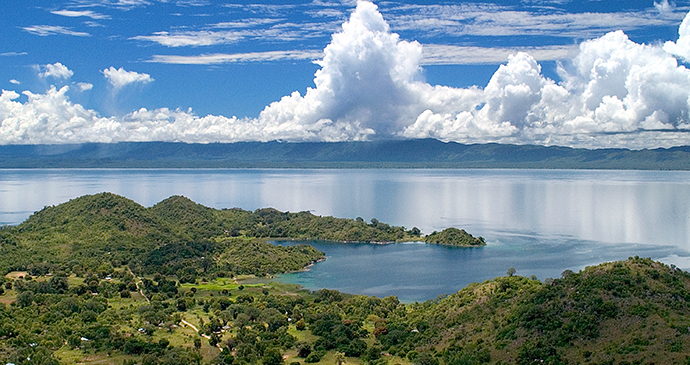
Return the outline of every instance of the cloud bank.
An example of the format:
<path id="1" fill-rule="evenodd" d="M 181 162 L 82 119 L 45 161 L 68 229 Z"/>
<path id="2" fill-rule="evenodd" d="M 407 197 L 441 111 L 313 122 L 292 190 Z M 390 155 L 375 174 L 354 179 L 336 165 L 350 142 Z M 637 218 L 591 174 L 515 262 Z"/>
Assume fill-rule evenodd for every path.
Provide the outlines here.
<path id="1" fill-rule="evenodd" d="M 690 13 L 680 26 L 679 39 L 661 46 L 634 43 L 621 30 L 584 42 L 576 49 L 528 50 L 547 60 L 550 52 L 575 55 L 558 67 L 560 83 L 545 77 L 535 57 L 527 52 L 515 52 L 499 68 L 485 87 L 457 88 L 430 85 L 424 81 L 422 44 L 403 40 L 392 32 L 374 4 L 362 0 L 324 50 L 314 80 L 315 86 L 302 94 L 296 91 L 267 106 L 257 118 L 240 118 L 209 115 L 201 118 L 190 111 L 162 109 L 135 111 L 123 117 L 105 117 L 70 101 L 66 95 L 68 88 L 52 88 L 44 95 L 25 91 L 26 102 L 19 102 L 20 95 L 14 91 L 3 91 L 0 97 L 0 143 L 56 143 L 146 141 L 222 142 L 279 140 L 292 141 L 325 141 L 368 140 L 380 138 L 431 138 L 469 143 L 491 142 L 598 147 L 648 148 L 690 144 L 690 71 L 677 61 L 690 59 Z M 153 80 L 150 75 L 111 68 L 101 71 L 116 90 L 134 82 L 145 83 Z M 438 48 L 429 50 L 438 57 L 452 58 L 456 48 Z M 238 61 L 219 55 L 209 55 L 201 64 Z"/>

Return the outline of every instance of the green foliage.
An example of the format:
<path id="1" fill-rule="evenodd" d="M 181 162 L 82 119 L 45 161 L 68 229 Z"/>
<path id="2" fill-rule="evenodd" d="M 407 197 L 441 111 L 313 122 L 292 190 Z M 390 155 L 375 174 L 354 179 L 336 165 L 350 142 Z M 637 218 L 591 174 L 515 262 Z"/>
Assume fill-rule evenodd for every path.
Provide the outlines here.
<path id="1" fill-rule="evenodd" d="M 320 361 L 326 354 L 326 350 L 318 350 L 311 353 L 306 357 L 305 362 L 308 363 L 316 363 Z"/>
<path id="2" fill-rule="evenodd" d="M 323 254 L 311 246 L 301 244 L 292 246 L 277 246 L 258 239 L 225 238 L 218 241 L 217 245 L 221 253 L 217 256 L 216 265 L 238 274 L 251 274 L 260 275 L 273 274 L 300 270 L 309 264 L 322 258 Z"/>
<path id="3" fill-rule="evenodd" d="M 413 332 L 399 332 L 398 339 L 392 341 L 387 338 L 393 331 L 392 323 L 387 323 L 388 333 L 377 338 L 385 346 L 413 349 L 421 353 L 427 348 L 445 349 L 439 358 L 442 363 L 487 363 L 477 356 L 491 352 L 491 358 L 510 358 L 519 364 L 607 363 L 611 360 L 647 363 L 680 363 L 684 360 L 676 352 L 690 344 L 684 332 L 690 324 L 690 308 L 687 297 L 690 286 L 690 275 L 681 271 L 650 260 L 635 257 L 626 261 L 609 263 L 587 268 L 579 273 L 572 272 L 547 284 L 516 276 L 499 278 L 482 283 L 472 284 L 456 293 L 440 300 L 412 305 L 403 323 L 409 328 L 424 322 L 424 329 Z M 413 358 L 417 352 L 409 352 Z"/>
<path id="4" fill-rule="evenodd" d="M 283 360 L 282 355 L 279 349 L 273 348 L 272 348 L 265 351 L 262 360 L 263 365 L 279 365 L 283 364 Z"/>
<path id="5" fill-rule="evenodd" d="M 247 274 L 263 275 L 298 270 L 324 255 L 308 245 L 279 246 L 268 243 L 261 238 L 285 234 L 292 238 L 403 240 L 416 233 L 373 220 L 347 220 L 266 209 L 250 212 L 238 209 L 218 210 L 204 207 L 182 197 L 172 197 L 148 209 L 124 198 L 105 193 L 76 199 L 56 207 L 46 207 L 19 226 L 0 229 L 0 269 L 22 270 L 38 276 L 0 282 L 14 298 L 11 305 L 0 304 L 0 363 L 21 363 L 28 357 L 45 364 L 58 363 L 56 352 L 63 347 L 86 354 L 116 353 L 130 358 L 129 363 L 148 364 L 200 363 L 231 364 L 282 364 L 282 353 L 295 351 L 307 362 L 320 362 L 329 351 L 336 360 L 335 352 L 372 364 L 385 363 L 390 355 L 404 357 L 416 364 L 433 365 L 501 363 L 531 364 L 618 363 L 685 363 L 690 343 L 690 274 L 640 257 L 589 267 L 577 273 L 566 269 L 560 279 L 537 280 L 513 275 L 471 284 L 455 293 L 422 303 L 402 304 L 394 297 L 380 298 L 346 294 L 327 289 L 289 293 L 267 285 L 235 284 L 214 287 L 203 280 Z M 184 335 L 178 327 L 185 315 L 188 321 L 197 318 L 201 333 L 212 338 L 208 344 Z M 451 229 L 427 236 L 429 242 L 458 244 L 470 234 Z M 207 345 L 218 345 L 225 349 L 222 356 L 215 352 Z M 189 290 L 179 283 L 203 281 Z M 137 283 L 151 302 L 138 295 Z"/>
<path id="6" fill-rule="evenodd" d="M 307 245 L 276 246 L 266 243 L 265 239 L 329 240 L 347 242 L 393 242 L 419 240 L 421 232 L 416 228 L 407 231 L 404 227 L 391 226 L 374 218 L 368 223 L 362 219 L 350 219 L 316 216 L 309 212 L 283 212 L 270 208 L 258 209 L 253 212 L 237 209 L 218 210 L 203 206 L 181 196 L 174 196 L 162 201 L 150 208 L 146 208 L 129 199 L 110 193 L 81 196 L 61 205 L 46 207 L 16 227 L 5 227 L 0 232 L 0 273 L 15 270 L 27 270 L 38 276 L 53 273 L 93 274 L 101 279 L 114 273 L 114 268 L 126 265 L 139 274 L 159 274 L 176 277 L 182 283 L 195 282 L 202 278 L 248 274 L 263 275 L 295 271 L 324 258 L 324 254 Z M 463 230 L 450 228 L 439 233 L 435 232 L 425 238 L 426 242 L 464 246 L 480 246 L 485 244 L 481 237 L 475 238 Z M 122 291 L 90 286 L 92 292 L 107 291 L 114 295 Z"/>
<path id="7" fill-rule="evenodd" d="M 424 237 L 424 241 L 428 243 L 454 246 L 473 247 L 485 246 L 486 244 L 483 237 L 475 237 L 463 230 L 451 227 L 443 230 L 440 233 L 435 231 Z"/>

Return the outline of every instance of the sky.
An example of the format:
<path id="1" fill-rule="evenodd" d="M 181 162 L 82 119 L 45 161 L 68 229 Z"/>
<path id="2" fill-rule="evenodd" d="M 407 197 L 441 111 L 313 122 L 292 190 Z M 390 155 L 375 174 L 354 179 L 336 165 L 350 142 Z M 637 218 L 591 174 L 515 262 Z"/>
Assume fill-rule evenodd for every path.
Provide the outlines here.
<path id="1" fill-rule="evenodd" d="M 464 143 L 504 143 L 554 145 L 590 148 L 617 147 L 637 149 L 690 145 L 690 26 L 690 1 L 517 0 L 448 2 L 436 1 L 326 1 L 89 0 L 7 1 L 0 16 L 0 144 L 46 144 L 135 141 L 179 141 L 193 143 L 252 141 L 353 141 L 387 139 L 429 138 Z"/>

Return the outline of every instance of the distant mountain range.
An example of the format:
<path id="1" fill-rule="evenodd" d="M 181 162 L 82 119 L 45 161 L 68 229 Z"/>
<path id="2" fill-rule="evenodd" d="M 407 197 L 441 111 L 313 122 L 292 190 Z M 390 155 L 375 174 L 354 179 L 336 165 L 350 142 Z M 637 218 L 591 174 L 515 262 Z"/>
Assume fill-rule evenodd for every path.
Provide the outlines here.
<path id="1" fill-rule="evenodd" d="M 526 168 L 565 169 L 633 169 L 656 170 L 690 170 L 690 146 L 644 150 L 612 149 L 580 149 L 565 147 L 528 145 L 447 143 L 432 139 L 415 140 L 392 140 L 368 142 L 319 142 L 287 143 L 278 141 L 199 144 L 168 142 L 147 142 L 95 143 L 64 145 L 0 145 L 0 168 Z"/>

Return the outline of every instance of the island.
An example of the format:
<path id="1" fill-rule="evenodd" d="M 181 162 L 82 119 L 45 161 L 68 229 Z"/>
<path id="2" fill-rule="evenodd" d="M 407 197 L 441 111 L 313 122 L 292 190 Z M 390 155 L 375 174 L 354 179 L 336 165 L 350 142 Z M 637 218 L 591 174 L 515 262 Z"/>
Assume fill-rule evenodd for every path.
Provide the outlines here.
<path id="1" fill-rule="evenodd" d="M 487 245 L 483 237 L 474 237 L 463 229 L 451 227 L 439 232 L 435 231 L 423 238 L 426 243 L 462 247 L 479 247 Z"/>
<path id="2" fill-rule="evenodd" d="M 264 209 L 253 211 L 208 208 L 183 197 L 172 197 L 148 208 L 115 194 L 104 193 L 86 196 L 40 210 L 18 226 L 3 226 L 0 236 L 0 364 L 120 364 L 125 365 L 222 364 L 301 365 L 305 364 L 440 365 L 463 364 L 687 364 L 690 351 L 690 273 L 640 256 L 588 267 L 578 272 L 565 270 L 559 278 L 522 277 L 511 267 L 504 276 L 477 283 L 422 303 L 403 304 L 395 297 L 379 298 L 324 289 L 313 291 L 269 279 L 272 274 L 298 270 L 324 258 L 324 254 L 308 245 L 274 245 L 266 238 L 320 239 L 395 242 L 412 239 L 438 244 L 477 246 L 485 242 L 459 229 L 448 229 L 422 237 L 420 230 L 389 226 L 376 220 L 342 219 Z"/>

